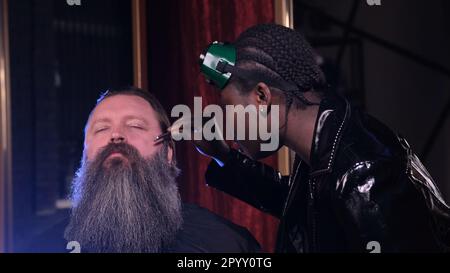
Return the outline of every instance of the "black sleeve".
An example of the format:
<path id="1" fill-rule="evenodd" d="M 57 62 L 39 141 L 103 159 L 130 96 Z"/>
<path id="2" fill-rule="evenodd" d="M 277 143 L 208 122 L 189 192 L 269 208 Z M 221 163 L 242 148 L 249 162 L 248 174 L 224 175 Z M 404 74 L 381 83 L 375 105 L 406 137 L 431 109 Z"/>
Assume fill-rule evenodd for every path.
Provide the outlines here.
<path id="1" fill-rule="evenodd" d="M 373 161 L 358 162 L 340 179 L 336 191 L 334 207 L 345 229 L 345 235 L 353 251 L 364 252 L 373 249 L 375 243 L 380 252 L 433 252 L 439 249 L 436 243 L 431 226 L 432 221 L 423 197 L 411 182 L 404 172 L 399 172 L 400 168 L 391 162 Z"/>
<path id="2" fill-rule="evenodd" d="M 281 215 L 285 200 L 288 193 L 288 177 L 282 175 L 277 171 L 267 165 L 252 159 L 232 149 L 229 154 L 224 166 L 220 167 L 214 160 L 209 164 L 206 174 L 206 180 L 208 185 L 231 195 L 261 210 L 279 218 Z"/>

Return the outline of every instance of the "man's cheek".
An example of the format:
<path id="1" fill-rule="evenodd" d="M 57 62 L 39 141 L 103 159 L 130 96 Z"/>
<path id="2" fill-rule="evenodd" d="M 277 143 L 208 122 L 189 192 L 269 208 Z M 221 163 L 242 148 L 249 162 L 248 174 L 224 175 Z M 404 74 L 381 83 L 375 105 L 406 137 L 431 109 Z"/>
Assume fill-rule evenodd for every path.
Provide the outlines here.
<path id="1" fill-rule="evenodd" d="M 87 157 L 88 161 L 93 161 L 95 157 L 95 156 L 97 153 L 96 151 L 88 150 Z"/>
<path id="2" fill-rule="evenodd" d="M 93 161 L 98 155 L 100 151 L 100 149 L 95 147 L 99 147 L 92 144 L 88 144 L 90 145 L 85 146 L 85 149 L 88 162 L 89 161 Z"/>
<path id="3" fill-rule="evenodd" d="M 149 144 L 147 145 L 149 146 L 140 148 L 141 147 L 136 147 L 138 152 L 141 157 L 147 158 L 153 156 L 156 150 L 155 148 L 154 150 L 153 144 Z"/>
<path id="4" fill-rule="evenodd" d="M 90 161 L 92 158 L 92 150 L 91 145 L 87 142 L 85 142 L 84 145 L 83 154 L 83 158 L 86 160 Z"/>

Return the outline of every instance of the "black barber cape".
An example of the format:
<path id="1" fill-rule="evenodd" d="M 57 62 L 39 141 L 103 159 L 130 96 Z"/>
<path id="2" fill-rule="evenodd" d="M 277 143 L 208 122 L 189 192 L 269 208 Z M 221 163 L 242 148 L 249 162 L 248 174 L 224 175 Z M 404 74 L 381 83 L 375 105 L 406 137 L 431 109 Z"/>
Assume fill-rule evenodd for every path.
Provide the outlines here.
<path id="1" fill-rule="evenodd" d="M 229 221 L 207 210 L 196 205 L 184 203 L 183 210 L 184 223 L 182 229 L 178 232 L 174 244 L 164 252 L 173 253 L 252 253 L 261 251 L 259 244 L 249 232 L 248 230 Z M 65 227 L 68 225 L 69 219 L 67 218 L 56 225 L 37 236 L 27 247 L 18 251 L 23 252 L 42 253 L 40 252 L 53 253 L 68 253 L 72 251 L 67 249 L 67 242 L 63 237 Z"/>

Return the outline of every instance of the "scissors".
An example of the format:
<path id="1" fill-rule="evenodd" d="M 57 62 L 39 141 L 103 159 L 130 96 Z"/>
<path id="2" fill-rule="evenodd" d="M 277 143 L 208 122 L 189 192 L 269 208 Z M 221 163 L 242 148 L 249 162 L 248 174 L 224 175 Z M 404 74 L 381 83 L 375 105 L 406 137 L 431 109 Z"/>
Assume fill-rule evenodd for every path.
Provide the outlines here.
<path id="1" fill-rule="evenodd" d="M 180 129 L 183 125 L 183 128 L 191 122 L 191 120 L 184 117 L 181 117 L 181 118 L 177 120 L 168 128 L 166 132 L 164 132 L 156 137 L 154 140 L 155 144 L 158 144 L 163 142 L 167 140 L 173 139 L 173 136 L 176 135 L 181 134 Z"/>
<path id="2" fill-rule="evenodd" d="M 186 126 L 191 125 L 191 126 L 195 124 L 194 120 L 199 119 L 201 119 L 199 123 L 200 127 L 199 128 L 193 127 L 195 128 L 191 128 L 193 133 L 197 133 L 200 129 L 201 132 L 202 122 L 202 118 L 201 117 L 197 117 L 191 118 L 181 117 L 172 124 L 167 130 L 167 131 L 159 135 L 154 139 L 154 143 L 157 144 L 161 143 L 167 140 L 172 139 L 176 135 L 182 134 L 183 133 L 179 131 L 181 127 L 186 128 Z"/>
<path id="3" fill-rule="evenodd" d="M 157 136 L 154 140 L 155 144 L 158 144 L 163 142 L 172 138 L 172 133 L 169 129 L 171 128 L 169 128 L 168 131 Z"/>

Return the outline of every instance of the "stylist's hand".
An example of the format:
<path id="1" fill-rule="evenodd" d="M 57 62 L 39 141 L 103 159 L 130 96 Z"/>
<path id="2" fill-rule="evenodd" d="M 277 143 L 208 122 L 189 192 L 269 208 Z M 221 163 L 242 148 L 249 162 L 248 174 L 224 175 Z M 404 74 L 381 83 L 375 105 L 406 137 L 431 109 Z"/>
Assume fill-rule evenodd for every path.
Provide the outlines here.
<path id="1" fill-rule="evenodd" d="M 223 166 L 230 150 L 229 145 L 225 142 L 222 130 L 217 124 L 215 118 L 211 118 L 214 122 L 214 130 L 216 135 L 215 139 L 209 140 L 209 141 L 203 138 L 203 136 L 201 140 L 196 140 L 192 138 L 195 146 L 198 151 L 202 154 L 208 156 L 212 158 L 221 166 Z"/>
<path id="2" fill-rule="evenodd" d="M 214 120 L 215 123 L 214 128 L 216 136 L 215 139 L 209 140 L 205 140 L 203 133 L 201 140 L 195 140 L 194 133 L 199 131 L 202 128 L 195 128 L 195 124 L 194 118 L 188 121 L 183 118 L 181 118 L 174 123 L 173 128 L 178 128 L 183 124 L 182 128 L 189 128 L 193 131 L 190 132 L 193 143 L 196 148 L 200 153 L 204 155 L 212 158 L 222 167 L 231 149 L 224 139 L 222 129 L 218 126 L 216 121 Z M 205 120 L 197 121 L 200 126 L 205 123 Z M 186 126 L 189 122 L 191 126 Z"/>
<path id="3" fill-rule="evenodd" d="M 203 139 L 201 140 L 193 140 L 195 146 L 198 151 L 202 154 L 210 157 L 214 159 L 219 165 L 223 166 L 223 165 L 228 154 L 230 150 L 229 146 L 223 139 L 219 140 L 215 140 L 208 141 Z"/>

